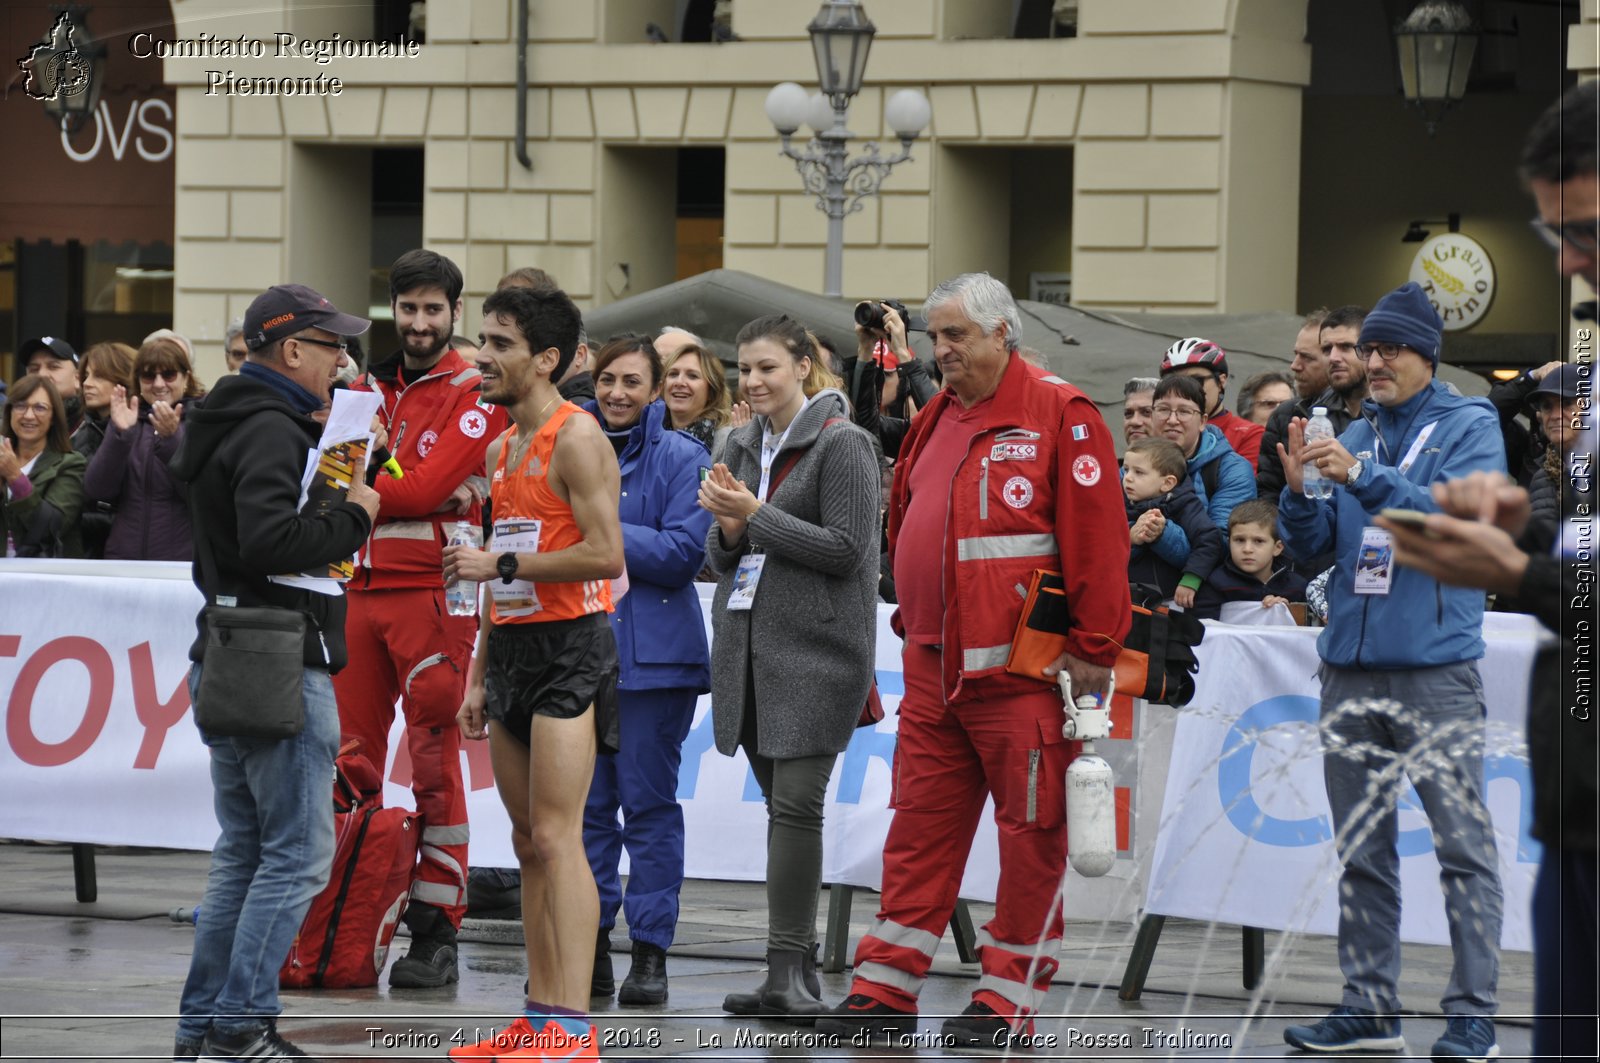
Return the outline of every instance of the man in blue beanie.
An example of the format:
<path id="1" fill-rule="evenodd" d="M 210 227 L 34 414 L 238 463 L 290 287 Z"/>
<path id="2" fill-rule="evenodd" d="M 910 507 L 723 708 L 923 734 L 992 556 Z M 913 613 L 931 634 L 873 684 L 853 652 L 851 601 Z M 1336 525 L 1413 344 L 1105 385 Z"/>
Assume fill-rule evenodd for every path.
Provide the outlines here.
<path id="1" fill-rule="evenodd" d="M 1446 585 L 1414 569 L 1394 566 L 1392 534 L 1373 523 L 1386 507 L 1437 511 L 1431 485 L 1481 471 L 1504 472 L 1504 449 L 1495 409 L 1483 398 L 1466 398 L 1434 378 L 1441 350 L 1441 321 L 1420 285 L 1408 283 L 1384 296 L 1366 317 L 1358 338 L 1370 389 L 1360 417 L 1338 438 L 1305 443 L 1303 418 L 1290 422 L 1287 447 L 1279 443 L 1286 485 L 1279 498 L 1282 538 L 1297 557 L 1335 550 L 1336 564 L 1328 584 L 1329 622 L 1319 638 L 1324 776 L 1341 864 L 1338 957 L 1345 980 L 1341 1004 L 1318 1024 L 1288 1026 L 1284 1039 L 1297 1048 L 1319 1052 L 1404 1051 L 1399 1012 L 1401 894 L 1396 805 L 1407 777 L 1414 785 L 1433 830 L 1455 963 L 1442 1002 L 1447 1032 L 1433 1045 L 1432 1059 L 1484 1060 L 1498 1053 L 1494 1027 L 1503 900 L 1492 824 L 1483 799 L 1483 754 L 1486 708 L 1477 662 L 1483 655 L 1483 592 Z M 1312 463 L 1336 486 L 1328 499 L 1305 498 L 1301 473 Z"/>

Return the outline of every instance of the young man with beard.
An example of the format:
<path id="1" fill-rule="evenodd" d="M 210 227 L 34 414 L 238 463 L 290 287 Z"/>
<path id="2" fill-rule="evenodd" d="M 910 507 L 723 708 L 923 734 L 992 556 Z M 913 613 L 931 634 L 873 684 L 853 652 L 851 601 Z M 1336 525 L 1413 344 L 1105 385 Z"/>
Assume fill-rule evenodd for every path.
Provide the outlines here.
<path id="1" fill-rule="evenodd" d="M 1265 431 L 1257 478 L 1257 497 L 1276 503 L 1284 483 L 1283 468 L 1277 454 L 1278 444 L 1286 442 L 1289 423 L 1296 418 L 1309 420 L 1313 407 L 1325 406 L 1337 437 L 1360 415 L 1361 404 L 1367 396 L 1366 365 L 1356 345 L 1367 310 L 1349 304 L 1321 314 L 1319 325 L 1302 329 L 1296 343 L 1296 356 L 1291 368 L 1296 380 L 1297 401 L 1274 412 Z M 1309 331 L 1311 352 L 1301 353 Z"/>
<path id="2" fill-rule="evenodd" d="M 379 416 L 404 477 L 379 476 L 375 485 L 382 499 L 378 517 L 349 590 L 348 641 L 350 664 L 335 681 L 343 734 L 361 740 L 361 750 L 382 772 L 396 700 L 401 698 L 416 806 L 424 818 L 420 861 L 404 918 L 411 932 L 411 948 L 391 969 L 388 982 L 395 988 L 433 988 L 458 980 L 456 933 L 466 909 L 468 819 L 455 722 L 477 623 L 473 617 L 449 616 L 444 603 L 441 552 L 456 521 L 481 526 L 483 445 L 506 424 L 502 411 L 479 403 L 479 371 L 448 346 L 461 310 L 462 274 L 451 260 L 421 248 L 401 255 L 390 269 L 391 306 L 402 349 L 355 381 L 355 389 L 376 391 L 383 397 Z M 457 493 L 473 477 L 481 486 Z"/>
<path id="3" fill-rule="evenodd" d="M 482 614 L 478 644 L 458 718 L 461 735 L 479 741 L 492 730 L 490 749 L 496 783 L 513 828 L 512 840 L 522 871 L 522 913 L 529 974 L 525 1012 L 505 1029 L 481 1041 L 449 1050 L 457 1060 L 598 1060 L 595 1029 L 586 1016 L 599 922 L 599 899 L 582 838 L 582 822 L 599 742 L 615 750 L 619 658 L 607 614 L 612 611 L 610 581 L 624 572 L 623 539 L 619 517 L 620 472 L 614 450 L 597 421 L 561 397 L 554 384 L 576 355 L 580 322 L 578 309 L 560 289 L 511 287 L 494 292 L 485 302 L 479 358 L 485 401 L 506 410 L 515 426 L 488 446 L 495 542 L 490 551 L 455 545 L 444 551 L 444 578 L 488 582 L 493 602 Z"/>

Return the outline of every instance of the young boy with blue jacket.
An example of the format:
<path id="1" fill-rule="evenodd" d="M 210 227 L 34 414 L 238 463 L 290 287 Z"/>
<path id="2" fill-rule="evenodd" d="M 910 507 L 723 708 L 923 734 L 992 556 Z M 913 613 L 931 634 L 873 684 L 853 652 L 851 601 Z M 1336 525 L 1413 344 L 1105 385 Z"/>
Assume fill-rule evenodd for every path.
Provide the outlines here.
<path id="1" fill-rule="evenodd" d="M 1186 609 L 1194 605 L 1197 590 L 1223 557 L 1223 539 L 1188 479 L 1183 451 L 1172 441 L 1149 436 L 1130 443 L 1123 461 L 1123 487 L 1131 541 L 1129 583 L 1156 586 L 1164 598 L 1170 598 Z"/>

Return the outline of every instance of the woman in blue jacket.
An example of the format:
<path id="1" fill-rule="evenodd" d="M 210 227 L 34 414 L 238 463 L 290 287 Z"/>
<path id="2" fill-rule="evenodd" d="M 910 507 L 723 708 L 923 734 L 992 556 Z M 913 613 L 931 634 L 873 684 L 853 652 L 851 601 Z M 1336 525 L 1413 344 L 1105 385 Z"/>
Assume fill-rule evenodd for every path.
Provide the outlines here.
<path id="1" fill-rule="evenodd" d="M 621 473 L 620 514 L 624 539 L 627 587 L 610 618 L 620 659 L 620 751 L 597 757 L 584 822 L 585 845 L 599 893 L 600 921 L 592 989 L 596 996 L 610 996 L 613 986 L 609 935 L 620 906 L 626 911 L 633 963 L 617 994 L 621 1004 L 658 1005 L 667 999 L 665 952 L 673 940 L 684 873 L 684 820 L 676 795 L 681 754 L 699 694 L 709 691 L 709 650 L 694 578 L 703 566 L 711 515 L 696 504 L 700 475 L 710 465 L 707 451 L 694 437 L 672 431 L 660 395 L 663 363 L 647 337 L 626 336 L 610 340 L 598 354 L 593 372 L 596 398 L 584 407 L 598 419 L 618 454 Z M 621 891 L 617 866 L 624 845 L 631 861 L 626 896 Z"/>

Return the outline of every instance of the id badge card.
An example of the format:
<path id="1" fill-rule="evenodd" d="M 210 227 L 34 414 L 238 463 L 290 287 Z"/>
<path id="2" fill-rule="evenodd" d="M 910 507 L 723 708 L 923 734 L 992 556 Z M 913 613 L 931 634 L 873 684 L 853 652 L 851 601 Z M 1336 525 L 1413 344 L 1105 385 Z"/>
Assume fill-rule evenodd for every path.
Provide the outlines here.
<path id="1" fill-rule="evenodd" d="M 497 615 L 504 617 L 528 616 L 542 611 L 532 580 L 517 579 L 508 584 L 496 577 L 488 582 Z M 495 521 L 491 550 L 497 555 L 508 552 L 521 553 L 537 553 L 542 524 L 538 519 L 508 519 Z"/>
<path id="2" fill-rule="evenodd" d="M 1364 527 L 1362 535 L 1362 541 L 1357 560 L 1354 577 L 1354 593 L 1361 595 L 1385 595 L 1389 593 L 1393 575 L 1393 543 L 1390 533 L 1377 527 Z"/>
<path id="3" fill-rule="evenodd" d="M 752 609 L 756 592 L 759 584 L 765 560 L 765 554 L 747 554 L 740 559 L 735 574 L 733 588 L 727 601 L 727 610 L 732 611 L 748 611 Z"/>

